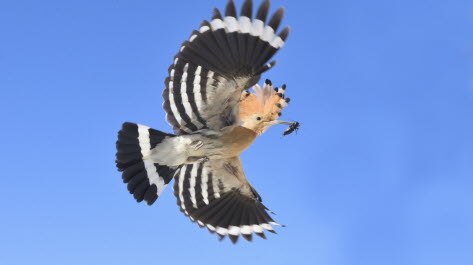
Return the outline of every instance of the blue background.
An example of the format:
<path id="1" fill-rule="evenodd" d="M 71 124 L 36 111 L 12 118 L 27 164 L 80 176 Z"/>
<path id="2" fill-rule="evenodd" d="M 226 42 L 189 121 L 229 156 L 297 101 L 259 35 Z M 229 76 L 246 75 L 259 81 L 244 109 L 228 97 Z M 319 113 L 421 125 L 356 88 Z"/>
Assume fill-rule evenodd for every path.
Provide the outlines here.
<path id="1" fill-rule="evenodd" d="M 165 122 L 161 94 L 168 67 L 180 44 L 203 19 L 209 19 L 213 7 L 224 8 L 226 1 L 19 1 L 0 1 L 0 113 L 1 123 L 0 264 L 345 264 L 373 265 L 384 264 L 473 264 L 473 1 L 380 1 L 376 0 L 344 1 L 293 1 L 273 0 L 271 10 L 281 5 L 287 7 L 283 24 L 293 27 L 286 45 L 275 57 L 280 62 L 262 78 L 271 78 L 275 85 L 288 84 L 287 95 L 293 99 L 281 118 L 302 123 L 298 134 L 282 137 L 285 126 L 273 127 L 242 155 L 243 165 L 250 181 L 263 197 L 266 205 L 277 213 L 276 220 L 288 226 L 266 240 L 255 238 L 253 244 L 242 241 L 233 246 L 227 239 L 222 243 L 180 214 L 170 186 L 152 207 L 136 203 L 123 184 L 114 164 L 116 134 L 123 121 L 132 121 L 170 132 L 170 128 Z"/>

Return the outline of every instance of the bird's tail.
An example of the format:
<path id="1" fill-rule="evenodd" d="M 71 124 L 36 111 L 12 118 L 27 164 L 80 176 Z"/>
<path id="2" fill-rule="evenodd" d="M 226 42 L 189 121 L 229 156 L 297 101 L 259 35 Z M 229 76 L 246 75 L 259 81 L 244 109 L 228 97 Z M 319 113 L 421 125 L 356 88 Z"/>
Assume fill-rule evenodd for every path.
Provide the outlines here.
<path id="1" fill-rule="evenodd" d="M 122 173 L 123 182 L 128 184 L 127 188 L 138 202 L 145 200 L 148 205 L 153 204 L 167 185 L 171 180 L 176 170 L 176 167 L 171 167 L 153 162 L 150 157 L 152 148 L 159 148 L 159 144 L 163 142 L 165 139 L 175 137 L 175 135 L 165 133 L 142 125 L 126 122 L 118 133 L 118 139 L 116 143 L 117 152 L 116 155 L 116 166 Z"/>

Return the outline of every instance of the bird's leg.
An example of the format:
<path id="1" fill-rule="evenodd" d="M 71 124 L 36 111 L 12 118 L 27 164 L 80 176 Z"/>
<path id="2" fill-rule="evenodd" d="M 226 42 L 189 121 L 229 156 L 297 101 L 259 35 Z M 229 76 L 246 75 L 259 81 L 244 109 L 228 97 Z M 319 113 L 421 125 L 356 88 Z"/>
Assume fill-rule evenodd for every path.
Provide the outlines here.
<path id="1" fill-rule="evenodd" d="M 208 157 L 203 157 L 199 159 L 198 158 L 197 163 L 204 163 L 210 160 L 209 159 Z"/>
<path id="2" fill-rule="evenodd" d="M 209 159 L 208 157 L 204 156 L 191 156 L 187 158 L 187 163 L 193 164 L 194 163 L 203 163 L 208 161 Z"/>
<path id="3" fill-rule="evenodd" d="M 199 140 L 195 141 L 191 143 L 191 147 L 195 150 L 196 150 L 200 149 L 203 145 L 203 142 Z"/>

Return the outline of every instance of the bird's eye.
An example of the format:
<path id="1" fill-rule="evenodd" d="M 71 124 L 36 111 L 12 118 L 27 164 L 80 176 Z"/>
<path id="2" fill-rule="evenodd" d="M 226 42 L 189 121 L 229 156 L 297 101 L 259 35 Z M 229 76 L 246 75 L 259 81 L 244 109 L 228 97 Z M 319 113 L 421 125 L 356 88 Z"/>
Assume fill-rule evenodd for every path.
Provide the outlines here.
<path id="1" fill-rule="evenodd" d="M 256 120 L 260 121 L 261 119 L 261 117 L 256 117 Z"/>

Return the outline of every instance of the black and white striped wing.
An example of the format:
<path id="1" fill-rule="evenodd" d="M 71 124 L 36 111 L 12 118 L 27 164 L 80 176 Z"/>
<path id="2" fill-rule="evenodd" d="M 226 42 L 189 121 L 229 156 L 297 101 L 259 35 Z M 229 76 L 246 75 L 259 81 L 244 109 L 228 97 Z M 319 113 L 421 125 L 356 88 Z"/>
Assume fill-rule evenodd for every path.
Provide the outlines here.
<path id="1" fill-rule="evenodd" d="M 267 214 L 267 209 L 261 202 L 261 198 L 251 186 L 247 182 L 242 169 L 239 157 L 235 157 L 230 159 L 213 160 L 203 163 L 182 165 L 175 175 L 174 191 L 180 210 L 194 222 L 197 222 L 200 227 L 206 227 L 212 233 L 216 233 L 222 238 L 228 235 L 232 242 L 236 242 L 240 234 L 246 239 L 251 241 L 253 232 L 261 237 L 265 238 L 263 229 L 275 233 L 271 225 L 279 225 Z"/>
<path id="2" fill-rule="evenodd" d="M 272 16 L 267 24 L 265 24 L 269 7 L 269 1 L 264 1 L 258 9 L 256 17 L 252 20 L 252 0 L 246 0 L 243 5 L 240 16 L 238 18 L 234 3 L 230 0 L 226 7 L 224 18 L 216 8 L 210 22 L 203 21 L 198 31 L 194 30 L 187 41 L 182 44 L 179 52 L 174 58 L 174 63 L 170 66 L 168 71 L 169 75 L 165 81 L 166 88 L 163 92 L 164 103 L 163 107 L 166 112 L 166 118 L 176 134 L 187 134 L 202 129 L 209 129 L 218 130 L 227 126 L 236 124 L 238 120 L 238 111 L 237 107 L 242 90 L 250 88 L 259 80 L 261 74 L 277 62 L 266 63 L 283 45 L 289 33 L 289 27 L 284 28 L 278 35 L 275 34 L 282 18 L 283 9 L 279 8 Z"/>

